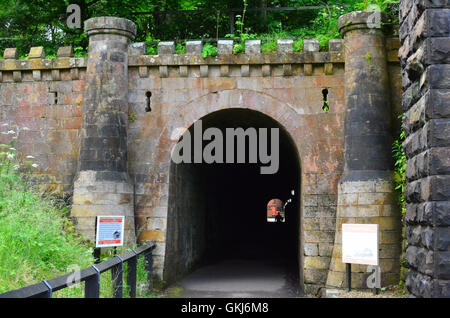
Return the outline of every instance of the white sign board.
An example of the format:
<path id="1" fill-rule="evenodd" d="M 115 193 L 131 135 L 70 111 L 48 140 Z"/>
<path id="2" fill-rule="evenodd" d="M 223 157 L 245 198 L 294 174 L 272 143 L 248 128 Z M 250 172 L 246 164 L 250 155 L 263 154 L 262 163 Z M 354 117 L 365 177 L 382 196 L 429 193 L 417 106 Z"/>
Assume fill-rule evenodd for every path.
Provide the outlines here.
<path id="1" fill-rule="evenodd" d="M 96 241 L 96 247 L 106 247 L 123 246 L 123 238 L 125 218 L 124 216 L 97 216 Z"/>
<path id="2" fill-rule="evenodd" d="M 342 263 L 348 263 L 378 266 L 378 224 L 342 224 Z"/>

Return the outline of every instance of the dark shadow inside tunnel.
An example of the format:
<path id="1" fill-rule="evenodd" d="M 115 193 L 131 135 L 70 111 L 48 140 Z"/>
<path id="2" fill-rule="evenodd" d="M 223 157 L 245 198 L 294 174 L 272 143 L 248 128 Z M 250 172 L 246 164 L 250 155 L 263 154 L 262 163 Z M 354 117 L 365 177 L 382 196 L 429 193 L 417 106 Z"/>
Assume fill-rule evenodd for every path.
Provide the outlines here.
<path id="1" fill-rule="evenodd" d="M 235 145 L 235 163 L 171 163 L 170 172 L 169 205 L 167 224 L 166 254 L 164 276 L 166 281 L 176 281 L 200 266 L 211 264 L 224 260 L 254 260 L 259 262 L 278 261 L 289 270 L 298 283 L 300 272 L 299 248 L 300 240 L 300 164 L 296 147 L 286 130 L 273 119 L 259 112 L 245 109 L 228 109 L 211 113 L 201 119 L 203 131 L 211 127 L 219 128 L 224 137 L 224 158 L 226 158 L 226 128 L 255 128 L 258 132 L 258 141 L 262 137 L 259 128 L 265 128 L 269 131 L 267 141 L 269 149 L 268 153 L 274 155 L 275 149 L 271 149 L 271 128 L 279 128 L 279 170 L 273 174 L 261 174 L 261 166 L 268 166 L 268 163 L 260 163 L 260 156 L 257 163 L 249 163 L 249 138 L 245 139 L 246 158 L 245 163 L 236 163 L 236 141 Z M 267 223 L 267 203 L 274 198 L 278 198 L 285 202 L 292 197 L 292 201 L 285 208 L 285 223 Z M 188 130 L 193 143 L 195 133 L 192 125 Z M 191 148 L 191 158 L 194 162 L 194 144 Z M 211 141 L 207 140 L 202 143 L 203 148 Z"/>

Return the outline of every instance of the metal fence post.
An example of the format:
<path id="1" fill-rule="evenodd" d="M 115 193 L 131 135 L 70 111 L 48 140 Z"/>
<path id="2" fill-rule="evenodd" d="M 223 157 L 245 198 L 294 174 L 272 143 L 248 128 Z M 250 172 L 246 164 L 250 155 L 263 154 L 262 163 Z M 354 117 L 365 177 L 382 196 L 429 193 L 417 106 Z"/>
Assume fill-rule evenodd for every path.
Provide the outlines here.
<path id="1" fill-rule="evenodd" d="M 147 274 L 148 285 L 149 283 L 148 290 L 149 292 L 153 290 L 153 272 L 152 274 L 153 266 L 153 261 L 152 248 L 145 253 L 146 266 Z"/>
<path id="2" fill-rule="evenodd" d="M 45 280 L 42 282 L 48 287 L 49 291 L 47 295 L 48 298 L 52 298 L 53 290 L 50 284 Z"/>
<path id="3" fill-rule="evenodd" d="M 111 272 L 111 276 L 113 284 L 113 297 L 116 298 L 122 298 L 123 296 L 123 261 L 121 257 L 119 256 L 115 256 L 118 257 L 121 261 L 121 263 L 112 267 Z"/>
<path id="4" fill-rule="evenodd" d="M 85 298 L 99 298 L 100 286 L 100 272 L 95 265 L 92 265 L 92 267 L 97 273 L 98 274 L 89 278 L 85 281 Z"/>
<path id="5" fill-rule="evenodd" d="M 346 263 L 346 270 L 347 286 L 347 292 L 350 292 L 351 290 L 351 273 L 352 275 L 351 269 L 351 265 L 350 263 Z"/>
<path id="6" fill-rule="evenodd" d="M 131 251 L 136 255 L 128 260 L 127 267 L 127 273 L 128 271 L 127 278 L 127 283 L 129 287 L 130 285 L 130 298 L 135 298 L 136 296 L 136 288 L 137 268 L 137 260 L 138 256 L 134 250 Z"/>

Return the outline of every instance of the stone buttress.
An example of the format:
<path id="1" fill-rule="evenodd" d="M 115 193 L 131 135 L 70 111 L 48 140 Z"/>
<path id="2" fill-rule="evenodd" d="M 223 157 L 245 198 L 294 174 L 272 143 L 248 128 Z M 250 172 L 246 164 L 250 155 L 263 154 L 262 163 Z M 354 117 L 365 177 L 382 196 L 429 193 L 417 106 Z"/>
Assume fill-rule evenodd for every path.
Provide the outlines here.
<path id="1" fill-rule="evenodd" d="M 89 55 L 86 74 L 86 85 L 84 97 L 79 161 L 78 170 L 74 184 L 74 190 L 73 203 L 71 215 L 76 221 L 76 228 L 89 239 L 94 239 L 95 231 L 95 219 L 97 215 L 125 215 L 125 245 L 131 246 L 135 243 L 134 204 L 133 196 L 134 190 L 127 171 L 127 139 L 128 103 L 127 99 L 128 89 L 128 47 L 136 32 L 136 26 L 129 20 L 111 17 L 91 18 L 85 22 L 85 30 L 89 38 Z"/>
<path id="2" fill-rule="evenodd" d="M 389 92 L 389 79 L 384 34 L 382 28 L 386 16 L 373 12 L 354 12 L 342 16 L 339 21 L 340 31 L 344 36 L 346 84 L 345 93 L 346 108 L 344 139 L 345 137 L 344 170 L 338 185 L 338 198 L 335 242 L 326 286 L 332 288 L 342 288 L 346 286 L 345 273 L 345 266 L 342 262 L 341 248 L 342 244 L 341 230 L 344 223 L 363 224 L 379 224 L 379 252 L 382 286 L 398 283 L 398 275 L 400 239 L 400 215 L 393 196 L 391 143 L 391 116 Z M 367 288 L 367 265 L 352 265 L 352 288 Z"/>

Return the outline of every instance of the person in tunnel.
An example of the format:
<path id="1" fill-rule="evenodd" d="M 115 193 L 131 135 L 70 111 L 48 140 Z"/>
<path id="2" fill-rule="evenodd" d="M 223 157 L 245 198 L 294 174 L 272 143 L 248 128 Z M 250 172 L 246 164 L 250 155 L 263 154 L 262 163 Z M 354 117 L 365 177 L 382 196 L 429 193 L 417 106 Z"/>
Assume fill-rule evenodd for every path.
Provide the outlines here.
<path id="1" fill-rule="evenodd" d="M 276 223 L 280 223 L 284 221 L 283 220 L 284 218 L 282 217 L 280 212 L 278 210 L 276 213 L 275 221 Z"/>

